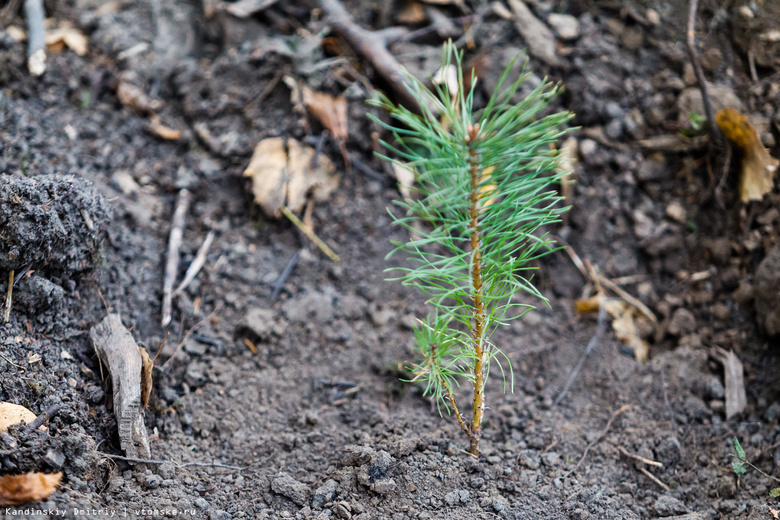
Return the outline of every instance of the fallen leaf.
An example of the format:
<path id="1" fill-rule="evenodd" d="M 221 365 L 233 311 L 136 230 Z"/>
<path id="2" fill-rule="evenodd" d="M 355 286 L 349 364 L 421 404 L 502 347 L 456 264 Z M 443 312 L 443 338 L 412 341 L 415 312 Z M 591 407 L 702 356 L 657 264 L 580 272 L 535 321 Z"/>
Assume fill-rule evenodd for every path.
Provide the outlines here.
<path id="1" fill-rule="evenodd" d="M 287 173 L 287 155 L 284 139 L 280 138 L 268 138 L 259 142 L 255 148 L 249 164 L 244 172 L 244 176 L 252 178 L 252 190 L 255 202 L 262 208 L 266 216 L 277 218 L 281 217 L 281 208 L 285 205 L 288 178 Z"/>
<path id="2" fill-rule="evenodd" d="M 778 167 L 778 160 L 772 157 L 762 144 L 756 131 L 743 114 L 734 109 L 727 108 L 719 110 L 716 114 L 716 122 L 726 137 L 740 149 L 743 155 L 738 187 L 741 201 L 762 200 L 766 194 L 772 190 L 774 183 L 773 179 Z"/>
<path id="3" fill-rule="evenodd" d="M 48 50 L 55 52 L 59 52 L 66 46 L 81 56 L 85 55 L 88 50 L 88 40 L 86 36 L 77 29 L 69 25 L 64 25 L 57 28 L 47 30 L 45 36 L 45 42 Z"/>
<path id="4" fill-rule="evenodd" d="M 153 369 L 154 363 L 149 356 L 145 348 L 140 347 L 140 351 L 142 359 L 141 382 L 141 404 L 144 408 L 148 408 L 148 404 L 153 384 Z"/>
<path id="5" fill-rule="evenodd" d="M 28 424 L 36 419 L 36 415 L 26 407 L 12 403 L 6 402 L 0 402 L 0 431 L 3 431 L 10 427 L 23 421 Z"/>
<path id="6" fill-rule="evenodd" d="M 159 116 L 153 113 L 150 118 L 150 122 L 149 129 L 156 135 L 167 140 L 179 140 L 181 137 L 181 130 L 171 128 L 162 124 Z"/>
<path id="7" fill-rule="evenodd" d="M 396 16 L 396 21 L 402 24 L 417 24 L 425 22 L 427 19 L 423 6 L 418 0 L 412 0 L 404 4 Z"/>
<path id="8" fill-rule="evenodd" d="M 330 131 L 332 136 L 337 140 L 342 141 L 346 141 L 348 134 L 347 102 L 342 96 L 334 97 L 328 94 L 315 91 L 304 85 L 301 90 L 303 103 L 307 108 L 322 124 L 326 128 Z"/>
<path id="9" fill-rule="evenodd" d="M 326 156 L 320 153 L 315 160 L 316 151 L 311 147 L 303 145 L 294 139 L 288 139 L 288 169 L 289 177 L 287 195 L 287 206 L 295 211 L 301 211 L 309 195 L 317 202 L 327 201 L 328 196 L 338 187 L 339 179 L 335 173 L 335 164 Z"/>
<path id="10" fill-rule="evenodd" d="M 255 201 L 262 209 L 266 216 L 277 218 L 281 216 L 283 207 L 287 206 L 294 211 L 300 211 L 309 196 L 316 201 L 325 201 L 339 183 L 339 177 L 335 173 L 335 165 L 327 156 L 317 153 L 314 149 L 291 138 L 286 142 L 281 138 L 268 138 L 259 142 L 243 175 L 252 179 L 252 190 Z"/>
<path id="11" fill-rule="evenodd" d="M 636 360 L 642 362 L 647 361 L 649 354 L 649 344 L 639 336 L 635 321 L 640 314 L 637 309 L 623 300 L 610 298 L 606 298 L 602 292 L 587 299 L 579 299 L 575 301 L 575 309 L 577 313 L 593 313 L 599 311 L 602 305 L 612 320 L 612 328 L 618 338 L 625 344 L 632 348 Z"/>
<path id="12" fill-rule="evenodd" d="M 47 474 L 41 473 L 28 473 L 20 475 L 5 475 L 0 480 L 0 506 L 17 506 L 32 502 L 43 500 L 49 497 L 56 489 L 60 482 L 62 477 L 62 473 Z"/>

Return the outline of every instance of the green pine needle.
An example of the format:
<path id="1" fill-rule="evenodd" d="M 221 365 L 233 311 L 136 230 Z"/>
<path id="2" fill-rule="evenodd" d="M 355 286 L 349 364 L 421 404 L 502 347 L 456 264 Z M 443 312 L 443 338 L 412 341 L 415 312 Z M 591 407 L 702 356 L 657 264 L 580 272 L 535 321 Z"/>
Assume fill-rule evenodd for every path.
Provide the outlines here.
<path id="1" fill-rule="evenodd" d="M 508 358 L 490 339 L 495 329 L 533 307 L 512 302 L 517 293 L 528 293 L 547 302 L 531 281 L 532 261 L 554 250 L 542 227 L 558 221 L 565 209 L 555 188 L 564 173 L 558 168 L 559 156 L 552 146 L 566 131 L 561 128 L 573 115 L 567 112 L 543 115 L 561 89 L 544 79 L 524 100 L 514 102 L 521 86 L 530 75 L 523 69 L 516 81 L 509 81 L 514 71 L 514 60 L 503 74 L 492 97 L 483 109 L 475 108 L 473 71 L 470 91 L 464 92 L 462 55 L 450 42 L 444 46 L 442 70 L 453 64 L 457 70 L 458 90 L 451 93 L 445 85 L 435 85 L 432 91 L 417 79 L 409 77 L 411 94 L 420 102 L 421 115 L 396 105 L 380 94 L 370 103 L 389 111 L 392 119 L 390 125 L 373 118 L 393 135 L 393 142 L 382 143 L 397 159 L 392 159 L 415 172 L 417 184 L 412 198 L 395 202 L 401 213 L 390 211 L 394 223 L 409 229 L 412 237 L 407 243 L 398 243 L 388 258 L 401 254 L 414 265 L 390 269 L 404 285 L 415 287 L 428 296 L 433 312 L 414 333 L 423 359 L 413 372 L 426 386 L 425 393 L 435 399 L 439 408 L 451 409 L 458 380 L 467 380 L 481 393 L 493 362 L 498 364 L 506 382 L 505 364 L 512 373 Z M 481 424 L 460 424 L 472 439 L 472 454 L 476 451 Z M 475 420 L 482 418 L 476 409 L 479 399 L 475 396 Z"/>

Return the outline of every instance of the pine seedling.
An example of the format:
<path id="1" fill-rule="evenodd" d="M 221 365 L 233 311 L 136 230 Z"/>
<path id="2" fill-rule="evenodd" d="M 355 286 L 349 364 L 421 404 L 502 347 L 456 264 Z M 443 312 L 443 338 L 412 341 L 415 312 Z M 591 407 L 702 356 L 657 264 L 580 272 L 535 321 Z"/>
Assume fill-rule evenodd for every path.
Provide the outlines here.
<path id="1" fill-rule="evenodd" d="M 553 145 L 566 131 L 561 128 L 572 116 L 568 111 L 542 116 L 561 88 L 544 80 L 520 102 L 513 102 L 523 82 L 531 75 L 523 70 L 516 81 L 509 81 L 515 65 L 514 60 L 503 74 L 491 98 L 482 110 L 474 106 L 476 79 L 472 71 L 469 92 L 464 91 L 462 55 L 449 43 L 444 46 L 442 70 L 457 70 L 451 85 L 434 84 L 433 91 L 414 78 L 407 78 L 410 91 L 420 105 L 421 115 L 396 105 L 380 94 L 371 103 L 390 111 L 391 124 L 379 123 L 393 134 L 394 144 L 381 143 L 400 159 L 395 162 L 415 172 L 414 196 L 394 203 L 401 209 L 401 217 L 390 211 L 394 223 L 409 229 L 412 238 L 406 243 L 398 243 L 388 259 L 397 253 L 405 254 L 415 267 L 391 267 L 403 284 L 416 287 L 426 294 L 432 311 L 414 332 L 422 359 L 413 369 L 415 379 L 425 384 L 425 394 L 435 399 L 439 412 L 453 413 L 470 442 L 470 452 L 477 457 L 485 408 L 485 386 L 493 364 L 499 367 L 505 382 L 513 382 L 509 358 L 490 340 L 497 327 L 529 311 L 534 306 L 512 302 L 515 293 L 526 292 L 547 302 L 531 282 L 532 261 L 552 251 L 552 243 L 541 228 L 558 220 L 564 210 L 554 186 L 562 177 Z M 464 417 L 456 403 L 456 390 L 461 381 L 467 381 L 473 389 L 471 419 Z"/>

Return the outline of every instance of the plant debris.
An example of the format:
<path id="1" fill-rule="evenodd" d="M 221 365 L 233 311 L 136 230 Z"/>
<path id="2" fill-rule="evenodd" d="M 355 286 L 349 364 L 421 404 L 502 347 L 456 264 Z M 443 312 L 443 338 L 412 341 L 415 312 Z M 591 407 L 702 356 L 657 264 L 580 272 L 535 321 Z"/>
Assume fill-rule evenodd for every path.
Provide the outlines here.
<path id="1" fill-rule="evenodd" d="M 29 424 L 36 419 L 36 415 L 26 407 L 12 403 L 6 402 L 0 402 L 0 431 L 5 430 L 14 425 L 23 422 Z"/>
<path id="2" fill-rule="evenodd" d="M 41 473 L 27 473 L 20 475 L 6 475 L 0 478 L 0 506 L 16 506 L 46 499 L 57 489 L 62 477 L 62 473 L 47 474 Z"/>
<path id="3" fill-rule="evenodd" d="M 778 160 L 772 157 L 762 144 L 756 131 L 743 114 L 731 108 L 720 109 L 716 114 L 716 122 L 726 137 L 740 149 L 743 155 L 739 180 L 739 194 L 742 202 L 761 200 L 772 190 L 774 177 L 778 167 Z"/>
<path id="4" fill-rule="evenodd" d="M 647 361 L 649 354 L 649 344 L 640 337 L 634 320 L 641 319 L 646 319 L 637 308 L 624 301 L 619 299 L 607 298 L 602 291 L 589 298 L 576 300 L 575 308 L 578 313 L 591 313 L 598 312 L 602 305 L 612 319 L 612 327 L 616 335 L 621 341 L 632 349 L 635 359 L 641 362 Z"/>

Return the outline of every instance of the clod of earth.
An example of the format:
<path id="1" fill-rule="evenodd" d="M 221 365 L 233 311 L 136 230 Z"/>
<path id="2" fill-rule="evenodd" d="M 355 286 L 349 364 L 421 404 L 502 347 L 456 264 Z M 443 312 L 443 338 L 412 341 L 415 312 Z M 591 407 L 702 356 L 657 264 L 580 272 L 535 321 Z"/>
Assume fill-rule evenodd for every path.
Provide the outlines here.
<path id="1" fill-rule="evenodd" d="M 47 175 L 25 178 L 0 175 L 0 236 L 0 270 L 18 270 L 27 266 L 43 274 L 67 279 L 76 274 L 91 270 L 99 262 L 102 237 L 111 217 L 111 209 L 103 197 L 93 188 L 92 184 L 76 176 Z"/>

